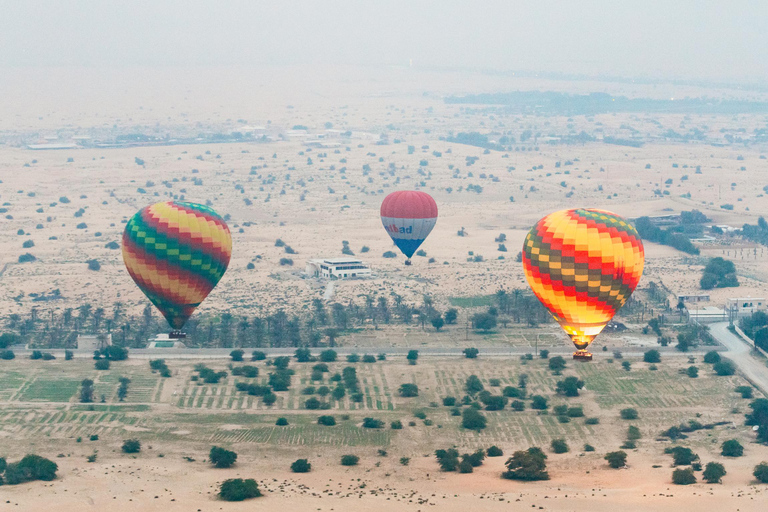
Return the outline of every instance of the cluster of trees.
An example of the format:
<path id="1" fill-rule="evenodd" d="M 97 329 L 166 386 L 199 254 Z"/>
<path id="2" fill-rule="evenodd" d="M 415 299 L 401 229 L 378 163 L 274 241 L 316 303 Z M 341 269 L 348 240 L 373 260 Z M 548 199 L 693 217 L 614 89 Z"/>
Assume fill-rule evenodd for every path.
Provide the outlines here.
<path id="1" fill-rule="evenodd" d="M 57 464 L 41 456 L 29 454 L 17 462 L 12 463 L 8 463 L 5 459 L 0 457 L 0 484 L 14 485 L 37 480 L 50 481 L 55 479 L 58 468 Z"/>
<path id="2" fill-rule="evenodd" d="M 698 248 L 694 246 L 689 237 L 682 233 L 673 231 L 670 229 L 664 230 L 655 225 L 648 216 L 638 218 L 635 222 L 635 227 L 643 240 L 645 240 L 669 246 L 686 253 L 694 255 L 698 255 L 700 252 Z"/>
<path id="3" fill-rule="evenodd" d="M 516 451 L 506 462 L 507 471 L 503 472 L 502 477 L 508 479 L 528 481 L 543 480 L 549 480 L 549 476 L 546 468 L 546 455 L 539 447 L 532 447 L 524 451 Z"/>
<path id="4" fill-rule="evenodd" d="M 756 225 L 744 224 L 741 233 L 743 237 L 758 243 L 768 246 L 768 223 L 763 216 L 760 216 Z"/>
<path id="5" fill-rule="evenodd" d="M 465 453 L 460 456 L 458 450 L 451 448 L 446 450 L 441 449 L 436 450 L 435 455 L 442 471 L 447 472 L 457 471 L 461 473 L 472 473 L 475 467 L 481 466 L 486 456 L 486 452 L 481 448 L 472 453 Z"/>
<path id="6" fill-rule="evenodd" d="M 754 341 L 756 346 L 768 351 L 768 314 L 761 311 L 756 311 L 751 316 L 740 319 L 739 323 L 739 327 Z"/>
<path id="7" fill-rule="evenodd" d="M 740 286 L 736 274 L 736 269 L 734 263 L 721 257 L 715 257 L 710 259 L 704 269 L 700 284 L 701 288 L 707 290 L 715 288 L 736 287 Z"/>

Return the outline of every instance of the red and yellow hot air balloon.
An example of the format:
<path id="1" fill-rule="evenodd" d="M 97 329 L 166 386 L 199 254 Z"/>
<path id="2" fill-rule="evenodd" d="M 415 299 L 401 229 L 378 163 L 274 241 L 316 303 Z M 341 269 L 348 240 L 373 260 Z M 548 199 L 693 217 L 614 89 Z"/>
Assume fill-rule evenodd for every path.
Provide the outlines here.
<path id="1" fill-rule="evenodd" d="M 194 203 L 169 201 L 157 203 L 142 209 L 130 219 L 124 231 L 122 248 L 124 262 L 129 273 L 137 285 L 166 318 L 172 329 L 178 331 L 220 280 L 226 270 L 230 260 L 232 248 L 231 234 L 223 218 L 209 207 Z M 179 332 L 172 335 L 181 336 Z"/>
<path id="2" fill-rule="evenodd" d="M 586 349 L 593 340 L 624 304 L 635 289 L 642 275 L 644 263 L 644 248 L 638 232 L 628 221 L 611 212 L 594 209 L 573 209 L 554 212 L 541 219 L 528 233 L 522 250 L 524 271 L 531 289 L 571 338 L 577 349 L 573 358 L 590 360 L 592 356 Z"/>

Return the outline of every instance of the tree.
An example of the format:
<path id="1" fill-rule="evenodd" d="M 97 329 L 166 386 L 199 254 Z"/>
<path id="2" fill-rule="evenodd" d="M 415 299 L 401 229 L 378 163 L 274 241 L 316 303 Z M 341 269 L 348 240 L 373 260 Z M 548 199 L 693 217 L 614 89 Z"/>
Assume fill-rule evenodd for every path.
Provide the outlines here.
<path id="1" fill-rule="evenodd" d="M 465 408 L 462 413 L 462 427 L 466 429 L 475 430 L 479 431 L 486 428 L 487 422 L 486 417 L 481 413 L 473 408 Z"/>
<path id="2" fill-rule="evenodd" d="M 608 463 L 611 468 L 617 469 L 625 466 L 627 458 L 627 453 L 623 451 L 614 451 L 606 454 L 604 458 Z"/>
<path id="3" fill-rule="evenodd" d="M 309 348 L 299 348 L 295 350 L 294 356 L 299 363 L 312 362 L 312 357 Z"/>
<path id="4" fill-rule="evenodd" d="M 437 316 L 433 318 L 432 317 L 431 322 L 432 326 L 438 331 L 446 324 L 444 320 L 441 316 Z"/>
<path id="5" fill-rule="evenodd" d="M 768 399 L 760 398 L 752 401 L 749 405 L 753 412 L 746 414 L 746 425 L 754 426 L 758 426 L 757 437 L 758 441 L 764 443 L 768 443 Z"/>
<path id="6" fill-rule="evenodd" d="M 714 364 L 720 362 L 721 358 L 720 354 L 716 351 L 713 350 L 706 353 L 703 359 L 704 362 L 710 364 Z"/>
<path id="7" fill-rule="evenodd" d="M 690 448 L 678 446 L 666 449 L 665 452 L 671 454 L 673 457 L 673 466 L 681 466 L 690 465 L 695 462 L 699 460 L 699 456 L 693 452 Z"/>
<path id="8" fill-rule="evenodd" d="M 756 465 L 754 469 L 753 474 L 758 481 L 762 483 L 768 483 L 768 463 L 764 462 Z"/>
<path id="9" fill-rule="evenodd" d="M 532 447 L 525 451 L 516 451 L 506 462 L 507 471 L 502 474 L 502 478 L 528 481 L 543 480 L 548 480 L 549 476 L 546 470 L 546 461 L 547 457 L 541 449 L 536 447 Z"/>
<path id="10" fill-rule="evenodd" d="M 19 461 L 14 463 L 5 464 L 4 458 L 2 464 L 4 465 L 5 483 L 9 485 L 15 485 L 26 482 L 37 480 L 50 481 L 55 479 L 58 468 L 57 464 L 41 456 L 31 454 L 26 456 Z"/>
<path id="11" fill-rule="evenodd" d="M 399 388 L 399 393 L 401 397 L 415 397 L 419 395 L 419 390 L 417 384 L 407 383 L 403 383 Z"/>
<path id="12" fill-rule="evenodd" d="M 210 449 L 209 460 L 216 468 L 229 468 L 237 461 L 237 455 L 234 451 L 230 451 L 220 447 L 214 446 Z"/>
<path id="13" fill-rule="evenodd" d="M 357 465 L 359 461 L 359 457 L 355 455 L 343 455 L 341 458 L 341 465 L 346 466 L 355 466 Z"/>
<path id="14" fill-rule="evenodd" d="M 698 376 L 698 368 L 695 366 L 691 366 L 686 370 L 686 374 L 691 378 L 697 378 Z"/>
<path id="15" fill-rule="evenodd" d="M 721 483 L 722 477 L 726 475 L 727 472 L 722 464 L 714 462 L 709 462 L 706 466 L 704 471 L 702 474 L 702 478 L 708 483 L 712 484 L 717 483 Z"/>
<path id="16" fill-rule="evenodd" d="M 503 450 L 498 447 L 494 445 L 493 445 L 487 449 L 486 453 L 488 457 L 496 457 L 503 456 Z"/>
<path id="17" fill-rule="evenodd" d="M 297 473 L 308 473 L 311 469 L 311 465 L 307 459 L 299 459 L 291 464 L 290 468 L 292 472 Z"/>
<path id="18" fill-rule="evenodd" d="M 744 449 L 738 440 L 732 439 L 726 441 L 722 443 L 721 448 L 722 452 L 721 453 L 722 456 L 731 457 L 741 457 L 744 453 Z"/>
<path id="19" fill-rule="evenodd" d="M 554 372 L 561 372 L 566 367 L 566 363 L 564 358 L 560 356 L 556 356 L 549 359 L 548 364 L 550 370 Z"/>
<path id="20" fill-rule="evenodd" d="M 241 501 L 262 496 L 257 483 L 254 479 L 229 479 L 222 482 L 218 496 L 225 501 Z"/>
<path id="21" fill-rule="evenodd" d="M 689 468 L 685 469 L 678 469 L 673 470 L 672 479 L 673 483 L 677 485 L 688 485 L 696 483 L 697 480 L 694 474 L 693 469 Z"/>
<path id="22" fill-rule="evenodd" d="M 643 358 L 644 362 L 649 363 L 661 363 L 661 358 L 660 354 L 658 350 L 653 349 L 645 352 Z"/>
<path id="23" fill-rule="evenodd" d="M 94 390 L 93 386 L 94 384 L 91 379 L 85 379 L 81 382 L 80 401 L 82 403 L 89 403 L 93 402 L 93 398 Z"/>
<path id="24" fill-rule="evenodd" d="M 456 323 L 458 314 L 458 310 L 454 308 L 449 308 L 444 315 L 445 323 L 450 325 Z"/>
<path id="25" fill-rule="evenodd" d="M 125 440 L 122 446 L 122 451 L 129 454 L 138 453 L 141 451 L 141 444 L 139 440 L 135 439 L 131 439 Z"/>
<path id="26" fill-rule="evenodd" d="M 337 352 L 333 350 L 329 349 L 328 349 L 321 352 L 319 357 L 320 361 L 328 363 L 329 362 L 335 362 L 337 359 Z"/>
<path id="27" fill-rule="evenodd" d="M 328 415 L 323 415 L 319 417 L 318 418 L 318 424 L 325 426 L 334 426 L 336 425 L 336 421 L 334 416 Z"/>
<path id="28" fill-rule="evenodd" d="M 231 350 L 230 355 L 232 361 L 237 362 L 241 362 L 243 361 L 244 351 L 240 349 L 236 349 L 232 351 Z"/>
<path id="29" fill-rule="evenodd" d="M 455 471 L 458 469 L 460 463 L 459 460 L 459 452 L 455 449 L 452 448 L 447 450 L 440 449 L 435 451 L 435 455 L 442 471 L 446 472 Z"/>
<path id="30" fill-rule="evenodd" d="M 489 313 L 477 313 L 471 317 L 471 321 L 474 329 L 481 330 L 487 332 L 496 327 L 497 323 L 497 317 Z"/>
<path id="31" fill-rule="evenodd" d="M 564 395 L 568 397 L 574 397 L 579 396 L 579 390 L 583 388 L 584 382 L 576 377 L 574 376 L 568 376 L 563 380 L 557 382 L 556 389 L 558 394 Z"/>
<path id="32" fill-rule="evenodd" d="M 320 409 L 322 404 L 321 403 L 317 398 L 313 397 L 305 401 L 304 405 L 305 409 L 311 410 L 315 410 Z"/>
<path id="33" fill-rule="evenodd" d="M 730 376 L 735 374 L 736 368 L 733 362 L 727 359 L 724 359 L 719 362 L 713 365 L 713 369 L 718 376 Z"/>
<path id="34" fill-rule="evenodd" d="M 110 366 L 110 361 L 107 359 L 101 359 L 97 361 L 96 361 L 94 365 L 96 370 L 109 370 Z"/>
<path id="35" fill-rule="evenodd" d="M 127 397 L 128 387 L 131 381 L 129 378 L 123 377 L 119 378 L 120 385 L 118 389 L 118 399 L 122 402 Z"/>
<path id="36" fill-rule="evenodd" d="M 266 353 L 262 351 L 252 351 L 251 361 L 255 361 L 264 360 L 266 359 Z"/>
<path id="37" fill-rule="evenodd" d="M 384 427 L 384 421 L 373 418 L 367 417 L 363 419 L 362 426 L 363 428 L 378 429 Z"/>
<path id="38" fill-rule="evenodd" d="M 105 358 L 112 361 L 120 361 L 128 359 L 128 349 L 114 345 L 110 345 L 100 350 L 101 355 Z"/>
<path id="39" fill-rule="evenodd" d="M 466 358 L 473 359 L 478 357 L 479 351 L 477 348 L 466 348 L 463 350 L 463 354 L 464 354 Z"/>
<path id="40" fill-rule="evenodd" d="M 551 443 L 551 448 L 554 453 L 559 454 L 566 453 L 569 451 L 569 447 L 564 439 L 554 439 Z"/>
<path id="41" fill-rule="evenodd" d="M 480 380 L 476 375 L 470 375 L 467 379 L 465 383 L 465 389 L 468 395 L 473 396 L 480 392 L 484 390 L 484 386 Z"/>
<path id="42" fill-rule="evenodd" d="M 535 395 L 531 397 L 532 402 L 531 405 L 531 409 L 542 410 L 546 410 L 548 407 L 548 402 L 546 398 L 540 395 Z"/>
<path id="43" fill-rule="evenodd" d="M 418 350 L 412 350 L 409 350 L 406 358 L 411 365 L 415 365 L 417 360 L 418 360 L 419 354 Z"/>
<path id="44" fill-rule="evenodd" d="M 634 420 L 638 418 L 638 413 L 636 409 L 632 408 L 625 408 L 620 411 L 620 417 L 625 420 Z"/>

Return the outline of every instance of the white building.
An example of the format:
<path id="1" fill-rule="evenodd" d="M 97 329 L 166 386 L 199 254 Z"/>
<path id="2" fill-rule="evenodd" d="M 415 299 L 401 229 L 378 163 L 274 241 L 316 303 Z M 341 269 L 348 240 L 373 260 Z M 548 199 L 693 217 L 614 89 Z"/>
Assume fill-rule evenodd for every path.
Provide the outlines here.
<path id="1" fill-rule="evenodd" d="M 313 259 L 308 261 L 305 270 L 306 274 L 311 277 L 321 277 L 333 279 L 339 279 L 359 277 L 369 277 L 371 273 L 370 267 L 358 259 L 349 257 L 341 257 L 343 258 L 320 259 Z"/>
<path id="2" fill-rule="evenodd" d="M 696 321 L 699 323 L 710 323 L 728 321 L 727 311 L 718 307 L 708 306 L 701 307 L 686 305 L 689 321 Z"/>
<path id="3" fill-rule="evenodd" d="M 732 318 L 736 318 L 744 316 L 748 316 L 757 311 L 765 311 L 768 309 L 768 305 L 765 298 L 754 298 L 748 297 L 746 298 L 728 298 L 726 301 L 726 309 L 731 317 Z"/>
<path id="4" fill-rule="evenodd" d="M 168 334 L 160 333 L 154 339 L 150 339 L 148 343 L 146 348 L 150 349 L 169 348 L 181 348 L 179 349 L 187 348 L 185 344 L 177 339 L 171 338 Z"/>

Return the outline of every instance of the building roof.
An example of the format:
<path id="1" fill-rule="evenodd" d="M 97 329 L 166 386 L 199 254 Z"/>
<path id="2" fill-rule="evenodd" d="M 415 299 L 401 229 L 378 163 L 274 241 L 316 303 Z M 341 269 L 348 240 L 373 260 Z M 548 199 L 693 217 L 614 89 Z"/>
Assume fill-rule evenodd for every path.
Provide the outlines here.
<path id="1" fill-rule="evenodd" d="M 359 259 L 355 258 L 351 258 L 339 257 L 341 258 L 336 258 L 324 259 L 323 262 L 336 265 L 341 264 L 360 263 L 364 263 Z"/>

